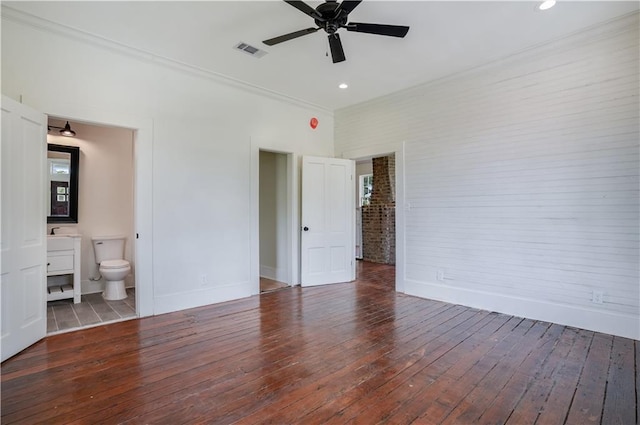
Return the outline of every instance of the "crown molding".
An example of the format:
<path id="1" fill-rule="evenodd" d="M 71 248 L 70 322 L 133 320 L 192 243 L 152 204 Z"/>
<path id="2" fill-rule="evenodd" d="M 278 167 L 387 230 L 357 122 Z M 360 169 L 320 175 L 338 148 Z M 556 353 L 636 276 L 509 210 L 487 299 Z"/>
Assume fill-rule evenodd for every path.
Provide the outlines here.
<path id="1" fill-rule="evenodd" d="M 92 46 L 108 50 L 143 61 L 153 63 L 186 74 L 210 80 L 216 83 L 242 90 L 250 93 L 293 105 L 299 107 L 310 109 L 333 116 L 334 110 L 290 96 L 209 70 L 181 62 L 93 34 L 23 12 L 3 4 L 0 11 L 0 19 L 9 21 L 34 28 L 41 31 L 57 35 L 88 44 Z"/>

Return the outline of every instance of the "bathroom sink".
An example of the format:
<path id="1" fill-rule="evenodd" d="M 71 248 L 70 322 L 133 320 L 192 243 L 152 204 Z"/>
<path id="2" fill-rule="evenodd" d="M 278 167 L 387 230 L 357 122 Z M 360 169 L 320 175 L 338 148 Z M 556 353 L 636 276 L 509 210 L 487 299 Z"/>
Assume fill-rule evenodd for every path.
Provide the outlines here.
<path id="1" fill-rule="evenodd" d="M 48 235 L 47 238 L 47 251 L 68 250 L 73 250 L 74 240 L 73 235 Z"/>

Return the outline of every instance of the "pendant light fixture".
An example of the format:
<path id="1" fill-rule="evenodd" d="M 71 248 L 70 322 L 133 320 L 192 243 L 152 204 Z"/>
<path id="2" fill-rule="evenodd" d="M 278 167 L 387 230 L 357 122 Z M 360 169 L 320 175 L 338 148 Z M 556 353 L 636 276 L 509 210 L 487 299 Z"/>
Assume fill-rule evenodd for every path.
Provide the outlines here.
<path id="1" fill-rule="evenodd" d="M 60 134 L 60 135 L 68 137 L 74 137 L 76 134 L 76 132 L 72 130 L 70 126 L 69 121 L 67 121 L 64 127 L 50 126 L 48 126 L 48 131 L 50 131 L 53 129 L 58 129 Z"/>

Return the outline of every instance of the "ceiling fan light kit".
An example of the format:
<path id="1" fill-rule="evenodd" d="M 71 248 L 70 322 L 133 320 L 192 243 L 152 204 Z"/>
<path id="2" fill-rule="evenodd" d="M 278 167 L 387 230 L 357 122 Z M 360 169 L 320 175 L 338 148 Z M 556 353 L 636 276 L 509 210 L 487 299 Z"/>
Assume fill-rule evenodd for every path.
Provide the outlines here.
<path id="1" fill-rule="evenodd" d="M 295 1 L 285 0 L 285 2 L 312 18 L 317 26 L 300 30 L 262 41 L 266 45 L 271 46 L 316 32 L 321 29 L 327 33 L 333 63 L 338 63 L 346 60 L 341 40 L 337 31 L 343 27 L 348 31 L 403 38 L 409 30 L 408 26 L 365 23 L 348 22 L 348 16 L 363 0 L 353 1 L 345 0 L 340 3 L 334 0 L 327 0 L 314 9 L 302 1 Z"/>

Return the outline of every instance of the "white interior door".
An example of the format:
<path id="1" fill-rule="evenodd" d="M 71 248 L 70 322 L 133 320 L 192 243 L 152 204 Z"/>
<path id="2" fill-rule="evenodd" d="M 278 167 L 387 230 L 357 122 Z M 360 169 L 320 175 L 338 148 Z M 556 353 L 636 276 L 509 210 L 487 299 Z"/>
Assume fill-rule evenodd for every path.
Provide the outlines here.
<path id="1" fill-rule="evenodd" d="M 302 286 L 308 286 L 351 281 L 355 279 L 355 239 L 354 190 L 353 177 L 356 163 L 350 160 L 330 158 L 308 157 L 304 156 L 302 162 L 301 279 Z"/>
<path id="2" fill-rule="evenodd" d="M 0 328 L 1 362 L 46 336 L 46 229 L 45 190 L 47 119 L 45 115 L 2 95 L 2 127 L 0 156 L 1 168 L 0 186 L 1 208 L 0 249 L 1 253 L 0 272 Z"/>

